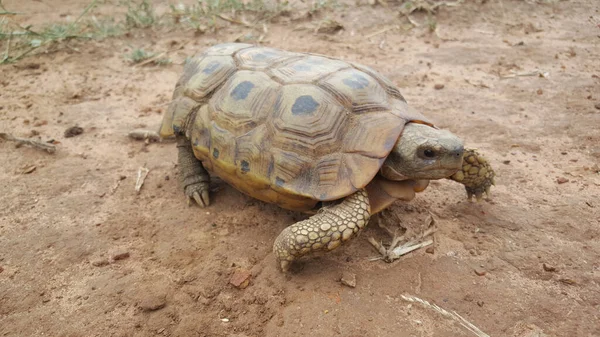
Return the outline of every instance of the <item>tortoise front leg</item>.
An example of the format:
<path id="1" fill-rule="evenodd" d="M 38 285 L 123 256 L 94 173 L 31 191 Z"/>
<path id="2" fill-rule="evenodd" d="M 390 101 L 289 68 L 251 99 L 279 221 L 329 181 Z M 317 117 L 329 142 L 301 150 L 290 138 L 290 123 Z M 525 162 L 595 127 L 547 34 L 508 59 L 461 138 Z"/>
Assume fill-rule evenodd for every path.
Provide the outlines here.
<path id="1" fill-rule="evenodd" d="M 178 163 L 180 171 L 180 179 L 183 186 L 185 195 L 188 197 L 188 205 L 193 198 L 200 207 L 205 207 L 210 204 L 209 195 L 210 176 L 199 160 L 194 155 L 190 141 L 184 136 L 180 135 L 176 136 L 178 152 Z"/>
<path id="2" fill-rule="evenodd" d="M 465 149 L 463 159 L 463 168 L 448 178 L 464 185 L 467 192 L 468 199 L 471 200 L 474 195 L 478 201 L 482 200 L 484 192 L 488 198 L 489 197 L 491 185 L 495 185 L 494 176 L 495 178 L 495 172 L 487 160 L 476 151 L 471 149 Z"/>
<path id="3" fill-rule="evenodd" d="M 370 205 L 366 190 L 360 190 L 345 198 L 340 204 L 324 208 L 318 213 L 306 220 L 298 222 L 284 229 L 275 241 L 273 250 L 282 270 L 286 272 L 293 261 L 307 254 L 318 251 L 330 251 L 338 247 L 343 243 L 356 236 L 368 223 L 370 215 Z"/>

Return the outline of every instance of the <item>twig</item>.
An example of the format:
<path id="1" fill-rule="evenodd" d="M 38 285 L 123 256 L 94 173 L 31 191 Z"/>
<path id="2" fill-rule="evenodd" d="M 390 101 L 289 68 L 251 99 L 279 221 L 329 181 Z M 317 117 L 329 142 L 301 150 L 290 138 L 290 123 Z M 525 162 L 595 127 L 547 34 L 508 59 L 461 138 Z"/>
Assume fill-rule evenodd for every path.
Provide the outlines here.
<path id="1" fill-rule="evenodd" d="M 41 142 L 34 140 L 27 139 L 14 137 L 13 135 L 6 133 L 0 133 L 0 139 L 3 139 L 7 141 L 13 141 L 17 143 L 17 147 L 23 145 L 28 145 L 38 149 L 46 151 L 51 154 L 56 152 L 56 148 L 54 145 Z"/>
<path id="2" fill-rule="evenodd" d="M 145 167 L 141 167 L 138 171 L 136 183 L 135 187 L 135 191 L 139 194 L 141 189 L 150 170 L 149 169 Z"/>
<path id="3" fill-rule="evenodd" d="M 222 14 L 218 14 L 217 16 L 222 19 L 229 22 L 242 25 L 246 27 L 252 28 L 254 26 L 250 24 L 249 23 L 231 18 L 228 17 Z"/>
<path id="4" fill-rule="evenodd" d="M 549 76 L 549 72 L 544 72 L 540 70 L 535 70 L 535 71 L 524 73 L 515 73 L 510 75 L 500 76 L 498 77 L 501 79 L 506 79 L 520 77 L 537 76 L 541 77 L 546 78 Z"/>
<path id="5" fill-rule="evenodd" d="M 179 50 L 183 49 L 190 41 L 187 42 L 177 47 L 160 53 L 146 60 L 135 65 L 133 66 L 136 67 L 140 67 L 152 62 L 156 60 L 169 53 Z"/>
<path id="6" fill-rule="evenodd" d="M 136 67 L 140 67 L 150 63 L 160 58 L 166 54 L 167 54 L 167 51 L 164 51 L 150 58 L 146 59 L 146 60 L 135 65 L 133 66 Z"/>
<path id="7" fill-rule="evenodd" d="M 391 30 L 398 29 L 399 29 L 399 26 L 397 25 L 393 25 L 395 26 L 390 26 L 365 36 L 365 39 L 368 39 L 373 37 L 384 33 Z"/>
<path id="8" fill-rule="evenodd" d="M 458 323 L 472 333 L 479 337 L 491 337 L 485 333 L 454 311 L 450 312 L 442 308 L 435 304 L 432 304 L 427 301 L 417 297 L 410 295 L 401 295 L 401 298 L 406 301 L 414 303 L 415 302 L 422 304 L 424 307 L 431 308 L 441 314 L 445 317 L 453 320 Z"/>

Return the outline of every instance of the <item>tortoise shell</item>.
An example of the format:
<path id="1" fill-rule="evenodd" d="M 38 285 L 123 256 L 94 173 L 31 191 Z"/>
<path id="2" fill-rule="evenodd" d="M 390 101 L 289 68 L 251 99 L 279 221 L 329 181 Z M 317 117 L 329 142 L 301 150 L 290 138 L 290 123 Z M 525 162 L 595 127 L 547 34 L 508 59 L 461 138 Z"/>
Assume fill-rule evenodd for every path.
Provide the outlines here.
<path id="1" fill-rule="evenodd" d="M 204 167 L 241 191 L 258 199 L 295 210 L 308 210 L 318 202 L 340 199 L 367 185 L 377 173 L 398 139 L 406 123 L 413 121 L 430 124 L 425 117 L 409 108 L 399 91 L 390 81 L 368 67 L 320 55 L 291 52 L 246 44 L 229 43 L 214 46 L 188 61 L 174 91 L 173 99 L 164 117 L 160 132 L 162 137 L 184 134 L 190 139 L 196 157 L 203 162 Z"/>

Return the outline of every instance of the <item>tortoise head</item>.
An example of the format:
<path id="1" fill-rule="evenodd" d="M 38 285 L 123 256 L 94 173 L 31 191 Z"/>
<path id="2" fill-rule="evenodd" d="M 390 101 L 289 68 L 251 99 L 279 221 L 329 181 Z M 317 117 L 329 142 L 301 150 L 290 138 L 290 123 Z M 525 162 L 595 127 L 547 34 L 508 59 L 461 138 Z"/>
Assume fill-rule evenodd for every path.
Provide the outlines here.
<path id="1" fill-rule="evenodd" d="M 440 179 L 449 177 L 462 167 L 464 149 L 462 140 L 449 131 L 437 129 L 429 125 L 417 123 L 407 123 L 400 137 L 381 168 L 381 174 L 386 178 L 392 180 L 419 179 Z"/>

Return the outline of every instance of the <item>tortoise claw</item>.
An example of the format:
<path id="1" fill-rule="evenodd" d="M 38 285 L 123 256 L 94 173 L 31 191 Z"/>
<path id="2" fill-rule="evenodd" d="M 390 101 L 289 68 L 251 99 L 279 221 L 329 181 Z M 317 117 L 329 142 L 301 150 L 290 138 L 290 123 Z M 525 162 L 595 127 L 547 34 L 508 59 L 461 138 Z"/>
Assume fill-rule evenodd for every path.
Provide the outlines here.
<path id="1" fill-rule="evenodd" d="M 190 204 L 192 199 L 201 207 L 205 207 L 209 206 L 210 202 L 209 197 L 209 193 L 207 190 L 203 190 L 199 193 L 198 191 L 194 191 L 192 194 L 191 198 L 188 198 L 188 205 Z"/>

